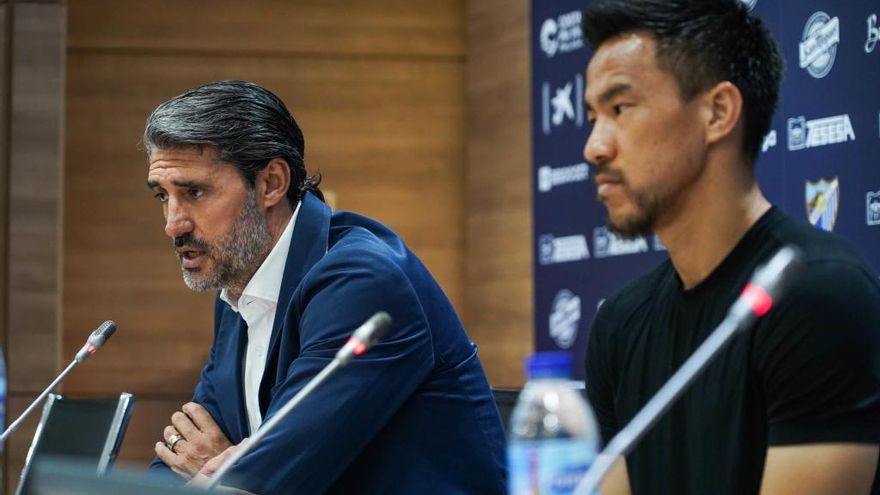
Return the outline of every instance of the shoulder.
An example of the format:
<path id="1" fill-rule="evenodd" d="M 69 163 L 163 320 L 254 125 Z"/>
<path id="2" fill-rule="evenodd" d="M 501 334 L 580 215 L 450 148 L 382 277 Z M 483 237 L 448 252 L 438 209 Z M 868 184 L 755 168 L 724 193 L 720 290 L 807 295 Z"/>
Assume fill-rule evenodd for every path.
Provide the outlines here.
<path id="1" fill-rule="evenodd" d="M 346 291 L 365 290 L 372 288 L 393 288 L 408 290 L 410 277 L 407 263 L 410 253 L 400 238 L 391 229 L 376 221 L 363 216 L 348 212 L 340 212 L 332 216 L 326 253 L 312 266 L 302 279 L 301 289 L 305 291 L 330 288 Z"/>

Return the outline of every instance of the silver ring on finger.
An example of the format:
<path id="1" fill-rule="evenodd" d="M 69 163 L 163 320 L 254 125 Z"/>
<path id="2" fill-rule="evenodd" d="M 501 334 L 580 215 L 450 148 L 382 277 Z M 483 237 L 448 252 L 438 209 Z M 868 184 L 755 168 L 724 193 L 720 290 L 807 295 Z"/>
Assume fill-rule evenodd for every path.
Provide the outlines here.
<path id="1" fill-rule="evenodd" d="M 180 441 L 185 439 L 180 433 L 175 433 L 168 438 L 165 442 L 166 445 L 172 452 L 177 453 L 174 449 L 175 445 Z"/>

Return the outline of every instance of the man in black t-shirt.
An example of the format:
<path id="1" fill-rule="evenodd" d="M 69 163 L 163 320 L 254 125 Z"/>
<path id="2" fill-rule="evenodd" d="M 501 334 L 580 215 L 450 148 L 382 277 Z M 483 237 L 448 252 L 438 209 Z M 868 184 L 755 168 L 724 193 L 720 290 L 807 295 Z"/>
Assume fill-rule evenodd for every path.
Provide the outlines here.
<path id="1" fill-rule="evenodd" d="M 788 217 L 768 202 L 755 181 L 753 165 L 777 103 L 782 67 L 779 49 L 760 19 L 750 15 L 741 0 L 597 0 L 584 14 L 585 34 L 596 51 L 587 69 L 586 101 L 592 130 L 583 153 L 594 167 L 599 199 L 607 207 L 609 227 L 626 237 L 655 232 L 669 251 L 669 260 L 607 300 L 599 311 L 590 334 L 586 366 L 587 390 L 606 442 L 626 424 L 720 322 L 756 268 L 784 244 L 797 245 L 804 253 L 804 268 L 791 289 L 753 330 L 736 338 L 626 458 L 615 465 L 603 485 L 603 495 L 620 493 L 681 494 L 880 494 L 880 483 L 874 488 L 880 440 L 880 283 L 856 253 L 839 239 Z"/>

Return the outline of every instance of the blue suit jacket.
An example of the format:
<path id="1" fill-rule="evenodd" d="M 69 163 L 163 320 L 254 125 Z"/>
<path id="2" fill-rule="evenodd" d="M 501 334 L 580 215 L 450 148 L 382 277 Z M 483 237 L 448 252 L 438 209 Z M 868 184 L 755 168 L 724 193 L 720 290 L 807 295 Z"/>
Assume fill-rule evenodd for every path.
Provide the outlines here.
<path id="1" fill-rule="evenodd" d="M 235 467 L 226 483 L 261 495 L 337 493 L 380 494 L 505 494 L 504 436 L 499 416 L 474 346 L 442 291 L 427 270 L 394 232 L 376 221 L 348 212 L 334 213 L 312 194 L 306 194 L 294 229 L 258 399 L 264 420 L 270 417 L 328 363 L 358 325 L 380 309 L 388 312 L 394 321 L 388 334 L 372 349 L 343 368 L 322 385 Z M 247 337 L 244 320 L 218 298 L 215 307 L 215 336 L 193 400 L 205 406 L 233 444 L 249 435 L 242 389 L 242 359 Z M 157 458 L 150 469 L 168 470 Z"/>

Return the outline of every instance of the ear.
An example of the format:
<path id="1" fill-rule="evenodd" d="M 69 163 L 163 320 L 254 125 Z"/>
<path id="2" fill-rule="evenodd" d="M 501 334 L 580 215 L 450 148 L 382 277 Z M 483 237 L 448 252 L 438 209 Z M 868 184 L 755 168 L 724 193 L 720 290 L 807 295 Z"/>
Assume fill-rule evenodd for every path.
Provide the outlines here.
<path id="1" fill-rule="evenodd" d="M 286 195 L 291 183 L 291 173 L 290 168 L 285 160 L 281 158 L 274 158 L 257 174 L 255 187 L 256 192 L 264 207 L 268 209 L 286 200 Z"/>
<path id="2" fill-rule="evenodd" d="M 704 98 L 705 119 L 706 131 L 705 135 L 707 144 L 714 144 L 723 140 L 735 132 L 741 121 L 742 107 L 742 95 L 737 87 L 729 81 L 723 81 L 706 91 Z"/>

